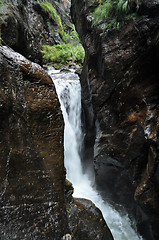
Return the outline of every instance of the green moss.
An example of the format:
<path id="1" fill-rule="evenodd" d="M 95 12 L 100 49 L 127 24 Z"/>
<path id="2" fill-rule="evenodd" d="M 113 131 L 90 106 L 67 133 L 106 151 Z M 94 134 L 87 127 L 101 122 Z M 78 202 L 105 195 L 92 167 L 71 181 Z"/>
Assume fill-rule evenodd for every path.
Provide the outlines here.
<path id="1" fill-rule="evenodd" d="M 68 41 L 67 37 L 68 37 L 65 31 L 64 30 L 64 29 L 61 19 L 56 10 L 50 2 L 46 1 L 44 2 L 39 2 L 40 5 L 43 9 L 45 11 L 48 13 L 50 18 L 53 19 L 56 24 L 57 24 L 59 33 L 61 36 L 63 40 L 63 41 L 67 42 Z"/>
<path id="2" fill-rule="evenodd" d="M 76 45 L 72 43 L 66 43 L 68 44 L 63 43 L 59 43 L 59 44 L 53 46 L 43 45 L 43 49 L 42 51 L 44 55 L 44 57 L 48 62 L 64 64 L 68 64 L 66 63 L 71 62 L 81 63 L 83 62 L 85 53 L 83 48 L 81 44 Z"/>

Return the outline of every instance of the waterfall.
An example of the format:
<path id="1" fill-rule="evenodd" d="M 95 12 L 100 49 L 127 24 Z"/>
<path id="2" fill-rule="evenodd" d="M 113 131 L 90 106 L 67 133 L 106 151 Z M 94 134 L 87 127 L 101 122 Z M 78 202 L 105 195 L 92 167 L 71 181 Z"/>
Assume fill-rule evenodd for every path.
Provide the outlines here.
<path id="1" fill-rule="evenodd" d="M 74 192 L 73 196 L 76 197 L 86 198 L 92 201 L 101 211 L 110 229 L 115 240 L 142 240 L 142 237 L 138 236 L 133 226 L 134 226 L 127 215 L 119 213 L 115 209 L 102 199 L 102 198 L 93 186 L 93 184 L 89 178 L 87 174 L 83 174 L 80 156 L 82 140 L 81 119 L 81 91 L 80 82 L 78 77 L 75 73 L 70 71 L 66 73 L 55 70 L 50 68 L 49 73 L 52 77 L 58 95 L 62 110 L 65 124 L 64 137 L 64 147 L 65 165 L 67 173 L 67 179 L 72 182 L 74 188 Z"/>

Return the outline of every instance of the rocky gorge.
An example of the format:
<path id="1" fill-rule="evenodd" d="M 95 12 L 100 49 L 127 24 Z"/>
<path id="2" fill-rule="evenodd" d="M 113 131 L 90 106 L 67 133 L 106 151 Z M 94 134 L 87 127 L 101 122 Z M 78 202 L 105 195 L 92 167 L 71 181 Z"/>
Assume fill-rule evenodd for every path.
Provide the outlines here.
<path id="1" fill-rule="evenodd" d="M 99 239 L 112 240 L 113 238 L 104 220 L 100 211 L 90 201 L 83 199 L 75 199 L 72 197 L 73 189 L 72 185 L 65 178 L 63 136 L 64 124 L 59 102 L 52 79 L 44 69 L 39 64 L 44 64 L 41 51 L 41 45 L 47 43 L 54 44 L 59 41 L 60 37 L 56 24 L 43 10 L 40 6 L 40 1 L 22 0 L 7 1 L 0 1 L 0 23 L 1 29 L 0 64 L 0 148 L 1 152 L 0 161 L 0 196 L 1 200 L 0 207 L 0 225 L 1 229 L 0 234 L 0 239 L 6 240 L 11 239 L 49 239 L 54 239 L 58 240 L 65 239 L 91 239 Z M 60 12 L 59 7 L 67 12 L 69 11 L 63 1 L 51 1 Z"/>
<path id="2" fill-rule="evenodd" d="M 62 40 L 57 24 L 41 7 L 40 3 L 45 1 L 21 0 L 0 0 L 0 33 L 1 37 L 0 60 L 0 145 L 1 152 L 0 163 L 0 195 L 1 201 L 0 238 L 4 240 L 13 239 L 49 239 L 59 240 L 63 239 L 86 240 L 99 239 L 112 240 L 113 238 L 100 212 L 93 203 L 85 199 L 76 199 L 72 197 L 73 189 L 72 184 L 65 178 L 63 139 L 64 123 L 58 99 L 53 82 L 48 74 L 41 66 L 46 63 L 42 56 L 41 48 L 43 44 L 56 44 Z M 83 126 L 85 132 L 83 162 L 86 169 L 91 167 L 95 173 L 96 186 L 105 198 L 109 201 L 115 203 L 117 208 L 121 209 L 121 205 L 137 223 L 139 231 L 145 240 L 159 240 L 159 206 L 158 127 L 159 121 L 158 117 L 159 107 L 158 87 L 159 27 L 159 0 L 131 1 L 133 11 L 138 15 L 130 17 L 119 28 L 103 30 L 103 22 L 92 25 L 93 17 L 92 13 L 99 4 L 98 0 L 60 0 L 56 1 L 50 0 L 65 23 L 67 29 L 71 29 L 70 12 L 70 4 L 72 19 L 78 32 L 86 54 L 83 69 L 80 77 L 82 90 Z"/>

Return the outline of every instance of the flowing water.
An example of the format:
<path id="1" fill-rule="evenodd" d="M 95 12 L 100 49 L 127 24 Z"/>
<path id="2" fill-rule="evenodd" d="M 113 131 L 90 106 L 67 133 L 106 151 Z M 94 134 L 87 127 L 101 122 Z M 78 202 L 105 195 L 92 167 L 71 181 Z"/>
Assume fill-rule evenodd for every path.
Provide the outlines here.
<path id="1" fill-rule="evenodd" d="M 52 77 L 59 99 L 64 118 L 65 124 L 64 137 L 65 165 L 67 172 L 67 179 L 72 182 L 74 189 L 74 197 L 79 197 L 86 198 L 92 201 L 101 211 L 112 233 L 115 240 L 142 240 L 141 236 L 138 236 L 130 220 L 127 215 L 119 213 L 115 209 L 102 199 L 102 198 L 93 186 L 93 182 L 89 178 L 87 174 L 83 174 L 80 156 L 82 141 L 83 140 L 81 126 L 81 88 L 78 76 L 74 72 L 70 72 L 64 73 L 50 68 L 49 73 Z"/>

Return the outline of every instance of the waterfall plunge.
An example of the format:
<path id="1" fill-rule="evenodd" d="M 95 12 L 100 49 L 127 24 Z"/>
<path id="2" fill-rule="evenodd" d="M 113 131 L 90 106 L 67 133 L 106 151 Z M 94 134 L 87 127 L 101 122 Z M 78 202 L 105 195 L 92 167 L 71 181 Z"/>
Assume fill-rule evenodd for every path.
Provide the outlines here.
<path id="1" fill-rule="evenodd" d="M 64 118 L 65 123 L 64 138 L 64 147 L 65 165 L 67 172 L 67 179 L 72 182 L 74 189 L 74 197 L 86 198 L 92 201 L 101 211 L 110 229 L 115 240 L 143 240 L 140 236 L 139 237 L 133 228 L 130 220 L 127 215 L 122 214 L 118 213 L 115 209 L 102 199 L 102 198 L 98 193 L 93 187 L 93 183 L 88 178 L 87 174 L 83 174 L 80 156 L 81 147 L 82 143 L 81 118 L 81 89 L 79 79 L 77 75 L 72 72 L 64 73 L 60 73 L 60 71 L 50 69 L 49 73 L 52 77 L 54 82 L 61 106 Z"/>

